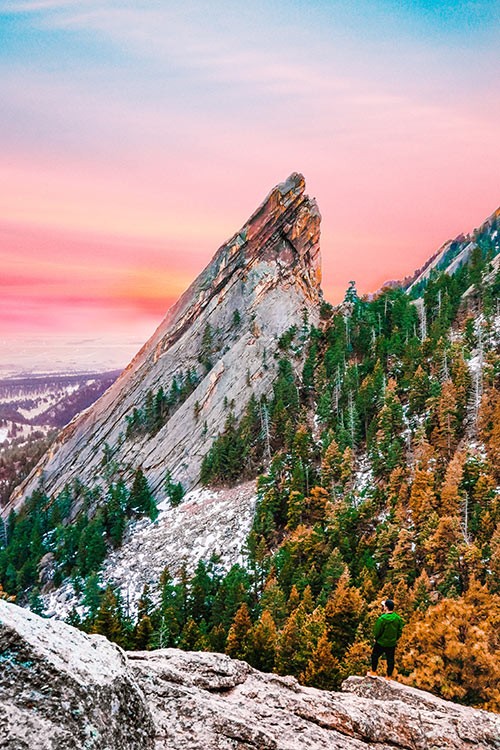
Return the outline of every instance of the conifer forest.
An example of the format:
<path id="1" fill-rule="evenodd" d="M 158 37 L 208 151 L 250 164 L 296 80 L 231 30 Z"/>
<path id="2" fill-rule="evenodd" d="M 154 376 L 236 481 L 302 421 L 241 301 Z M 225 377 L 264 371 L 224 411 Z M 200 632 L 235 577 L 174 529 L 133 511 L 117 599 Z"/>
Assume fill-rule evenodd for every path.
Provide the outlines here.
<path id="1" fill-rule="evenodd" d="M 499 321 L 500 276 L 488 247 L 477 247 L 467 262 L 452 275 L 435 270 L 419 288 L 386 287 L 371 298 L 359 297 L 353 282 L 338 308 L 323 302 L 319 326 L 311 326 L 306 315 L 281 337 L 274 353 L 261 366 L 276 368 L 273 390 L 264 398 L 250 397 L 242 420 L 237 421 L 228 402 L 226 421 L 202 463 L 201 480 L 206 485 L 229 485 L 257 477 L 258 506 L 245 549 L 245 562 L 224 571 L 215 557 L 200 562 L 193 574 L 184 569 L 178 577 L 166 569 L 155 585 L 145 587 L 136 612 L 129 612 L 117 591 L 101 582 L 100 569 L 108 551 L 120 546 L 127 524 L 141 516 L 154 520 L 158 511 L 142 467 L 134 467 L 132 482 L 114 480 L 112 450 L 103 450 L 102 471 L 107 487 L 86 487 L 75 481 L 55 498 L 37 490 L 19 513 L 0 524 L 0 593 L 43 614 L 39 561 L 51 554 L 55 587 L 71 579 L 81 604 L 69 614 L 69 622 L 86 631 L 103 634 L 126 649 L 146 650 L 167 647 L 224 652 L 264 671 L 292 675 L 305 685 L 335 690 L 348 675 L 367 673 L 374 624 L 383 598 L 392 598 L 406 623 L 396 656 L 398 679 L 448 699 L 500 712 L 500 380 Z M 188 371 L 179 382 L 168 383 L 137 407 L 123 427 L 126 441 L 143 432 L 155 433 L 167 415 L 196 386 L 197 373 Z M 183 502 L 183 487 L 166 475 L 164 492 L 173 505 Z M 209 341 L 199 363 L 209 368 Z"/>

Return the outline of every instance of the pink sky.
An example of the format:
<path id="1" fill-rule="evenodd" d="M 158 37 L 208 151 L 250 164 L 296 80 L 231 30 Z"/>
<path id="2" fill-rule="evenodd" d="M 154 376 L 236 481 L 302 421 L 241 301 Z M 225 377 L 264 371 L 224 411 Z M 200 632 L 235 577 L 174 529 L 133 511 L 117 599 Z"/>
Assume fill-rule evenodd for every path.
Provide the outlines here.
<path id="1" fill-rule="evenodd" d="M 67 335 L 130 342 L 131 350 L 156 327 L 168 307 L 203 268 L 220 245 L 243 224 L 271 188 L 295 170 L 305 174 L 308 193 L 317 198 L 322 214 L 323 287 L 327 300 L 338 302 L 352 278 L 362 292 L 376 289 L 386 279 L 401 277 L 415 269 L 447 239 L 478 226 L 500 204 L 498 142 L 499 122 L 498 7 L 479 3 L 440 4 L 417 3 L 411 12 L 395 2 L 336 2 L 214 3 L 208 16 L 206 4 L 193 0 L 174 10 L 151 2 L 41 1 L 0 3 L 2 115 L 0 123 L 0 341 L 10 341 L 9 357 L 15 357 L 12 339 Z"/>

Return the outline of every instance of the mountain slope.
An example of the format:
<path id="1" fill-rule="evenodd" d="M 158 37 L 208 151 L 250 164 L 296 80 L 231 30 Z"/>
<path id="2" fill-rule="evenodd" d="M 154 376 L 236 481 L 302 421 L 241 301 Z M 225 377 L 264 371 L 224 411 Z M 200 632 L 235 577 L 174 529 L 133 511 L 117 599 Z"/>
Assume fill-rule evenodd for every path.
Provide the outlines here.
<path id="1" fill-rule="evenodd" d="M 170 499 L 155 522 L 135 520 L 141 512 L 155 518 L 138 500 L 139 479 L 130 492 L 111 484 L 104 499 L 89 490 L 71 488 L 55 499 L 36 492 L 20 515 L 9 518 L 0 555 L 0 581 L 7 591 L 40 608 L 37 586 L 44 585 L 43 595 L 63 581 L 80 597 L 77 609 L 68 613 L 72 624 L 101 633 L 132 650 L 176 645 L 187 650 L 224 651 L 263 670 L 296 677 L 302 684 L 335 689 L 347 675 L 366 673 L 373 627 L 383 598 L 393 598 L 406 623 L 396 657 L 400 681 L 476 707 L 500 710 L 500 288 L 499 257 L 491 246 L 477 247 L 453 273 L 432 269 L 417 299 L 400 288 L 384 289 L 370 299 L 359 297 L 353 284 L 339 307 L 322 304 L 315 285 L 316 311 L 307 321 L 298 310 L 292 325 L 281 334 L 247 377 L 241 377 L 240 348 L 218 351 L 216 328 L 198 330 L 197 361 L 210 377 L 224 361 L 240 389 L 234 406 L 214 389 L 220 408 L 214 428 L 223 434 L 214 440 L 201 466 L 204 482 L 234 483 L 249 477 L 247 458 L 252 457 L 251 469 L 259 473 L 256 508 L 243 559 L 228 571 L 211 558 L 184 569 L 175 550 L 191 548 L 195 557 L 203 536 L 208 556 L 215 551 L 220 515 L 208 512 L 199 540 L 193 538 L 189 514 L 198 504 L 188 497 L 184 510 L 167 507 L 179 501 L 178 487 L 169 482 Z M 157 395 L 129 420 L 125 442 L 137 446 L 157 441 L 163 432 L 154 422 Z M 267 398 L 252 401 L 251 372 L 261 372 Z M 194 382 L 181 399 L 179 387 L 169 418 L 174 418 L 201 383 Z M 147 583 L 133 612 L 125 584 L 133 577 L 134 588 Z M 271 319 L 280 312 L 269 308 L 268 289 L 258 300 L 265 313 Z M 245 318 L 239 307 L 232 314 L 229 338 Z M 183 416 L 195 423 L 203 407 L 201 401 Z M 133 518 L 122 550 L 117 552 L 126 518 Z M 105 455 L 103 477 L 113 465 L 113 456 Z M 247 517 L 254 499 L 249 493 L 244 513 L 233 514 Z M 68 513 L 80 502 L 84 510 L 74 519 Z M 124 596 L 106 584 L 115 581 Z M 255 355 L 254 341 L 244 350 Z M 128 554 L 135 555 L 127 571 Z"/>
<path id="2" fill-rule="evenodd" d="M 257 397 L 267 392 L 276 375 L 272 359 L 279 337 L 306 314 L 311 322 L 317 321 L 320 296 L 319 213 L 316 203 L 305 195 L 305 184 L 302 175 L 292 174 L 288 180 L 274 188 L 243 228 L 218 250 L 212 261 L 168 313 L 164 321 L 115 383 L 100 400 L 63 430 L 51 449 L 24 484 L 14 493 L 6 512 L 20 507 L 24 498 L 40 485 L 50 495 L 62 490 L 65 484 L 77 479 L 87 485 L 102 484 L 103 464 L 113 462 L 119 474 L 129 478 L 135 468 L 142 466 L 154 493 L 161 493 L 167 470 L 188 489 L 197 484 L 202 458 L 227 418 L 229 405 L 236 420 L 240 417 L 252 392 Z M 148 412 L 157 408 L 153 430 Z M 112 467 L 107 466 L 107 479 L 112 475 Z"/>
<path id="3" fill-rule="evenodd" d="M 448 241 L 418 270 L 410 277 L 404 280 L 403 285 L 408 291 L 414 295 L 420 294 L 432 272 L 443 271 L 448 274 L 452 274 L 467 262 L 474 251 L 490 252 L 492 257 L 500 253 L 500 207 L 492 215 L 470 234 L 457 236 L 454 240 Z"/>

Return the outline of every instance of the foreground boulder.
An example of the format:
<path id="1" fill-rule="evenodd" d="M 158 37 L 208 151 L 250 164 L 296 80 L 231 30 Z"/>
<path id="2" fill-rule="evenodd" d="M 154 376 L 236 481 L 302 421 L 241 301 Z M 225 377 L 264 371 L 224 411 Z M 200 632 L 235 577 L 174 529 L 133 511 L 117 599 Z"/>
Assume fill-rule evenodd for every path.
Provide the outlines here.
<path id="1" fill-rule="evenodd" d="M 147 750 L 154 747 L 154 726 L 149 708 L 121 649 L 100 636 L 89 636 L 59 621 L 45 620 L 30 612 L 0 600 L 0 748 L 13 750 Z"/>
<path id="2" fill-rule="evenodd" d="M 183 652 L 173 649 L 147 653 L 132 653 L 128 655 L 139 682 L 143 688 L 154 717 L 157 730 L 156 749 L 173 748 L 177 750 L 220 750 L 228 748 L 269 750 L 336 749 L 355 750 L 370 747 L 386 750 L 397 748 L 412 750 L 500 748 L 500 716 L 454 704 L 421 691 L 379 678 L 351 677 L 344 682 L 341 693 L 324 691 L 301 686 L 294 678 L 261 673 L 244 663 L 219 654 Z"/>
<path id="3" fill-rule="evenodd" d="M 126 654 L 100 636 L 88 636 L 63 623 L 42 619 L 11 604 L 0 601 L 0 658 L 3 667 L 0 678 L 0 749 L 19 750 L 26 748 L 61 750 L 78 747 L 93 750 L 149 748 L 160 750 L 318 750 L 322 749 L 357 750 L 373 746 L 381 750 L 427 750 L 500 748 L 500 716 L 450 703 L 418 690 L 376 678 L 351 677 L 344 683 L 342 693 L 333 693 L 302 687 L 292 678 L 260 673 L 244 663 L 219 654 L 182 652 L 174 649 Z"/>

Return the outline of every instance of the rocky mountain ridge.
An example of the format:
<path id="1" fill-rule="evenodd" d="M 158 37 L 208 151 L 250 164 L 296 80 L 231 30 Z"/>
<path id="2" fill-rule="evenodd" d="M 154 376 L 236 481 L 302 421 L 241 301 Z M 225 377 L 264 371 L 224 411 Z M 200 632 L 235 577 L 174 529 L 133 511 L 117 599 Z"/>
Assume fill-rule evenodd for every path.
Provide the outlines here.
<path id="1" fill-rule="evenodd" d="M 219 249 L 211 262 L 167 314 L 166 318 L 115 383 L 97 402 L 62 431 L 51 449 L 24 483 L 13 494 L 4 514 L 21 507 L 24 498 L 40 485 L 50 496 L 61 490 L 65 484 L 77 479 L 87 485 L 101 484 L 103 471 L 103 447 L 107 445 L 107 455 L 127 477 L 141 465 L 154 493 L 161 492 L 167 469 L 188 490 L 197 484 L 202 459 L 224 423 L 230 406 L 236 419 L 240 417 L 252 393 L 258 398 L 268 392 L 276 375 L 272 359 L 279 337 L 306 314 L 311 323 L 317 321 L 320 298 L 320 214 L 315 201 L 306 195 L 304 177 L 295 173 L 274 189 L 241 230 Z M 148 393 L 168 392 L 175 380 L 177 385 L 190 380 L 189 393 L 155 433 L 126 436 L 127 422 L 134 410 L 145 406 Z M 108 480 L 113 467 L 107 466 Z"/>
<path id="2" fill-rule="evenodd" d="M 500 207 L 477 228 L 468 234 L 460 234 L 454 239 L 446 242 L 429 258 L 425 264 L 412 275 L 406 278 L 401 282 L 387 282 L 388 284 L 399 283 L 409 292 L 417 292 L 422 285 L 429 277 L 432 271 L 444 271 L 449 274 L 453 274 L 462 265 L 467 261 L 475 249 L 490 250 L 494 256 L 500 252 Z"/>
<path id="3" fill-rule="evenodd" d="M 69 750 L 77 746 L 90 750 L 232 750 L 298 750 L 306 747 L 312 750 L 359 750 L 375 746 L 381 750 L 464 750 L 500 747 L 500 716 L 449 703 L 422 691 L 377 678 L 349 677 L 339 694 L 300 686 L 294 678 L 261 673 L 244 663 L 216 653 L 181 652 L 174 649 L 126 654 L 101 636 L 87 635 L 61 622 L 45 620 L 14 605 L 0 600 L 0 637 L 2 668 L 0 675 L 0 746 L 6 750 L 29 750 L 35 736 L 37 750 Z"/>

